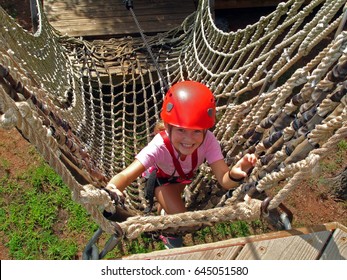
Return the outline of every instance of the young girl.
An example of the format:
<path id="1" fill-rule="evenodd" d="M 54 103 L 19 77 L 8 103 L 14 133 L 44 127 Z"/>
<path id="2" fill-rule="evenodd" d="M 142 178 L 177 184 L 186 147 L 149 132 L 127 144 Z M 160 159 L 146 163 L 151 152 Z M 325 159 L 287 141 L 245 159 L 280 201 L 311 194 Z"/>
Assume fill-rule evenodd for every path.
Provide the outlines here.
<path id="1" fill-rule="evenodd" d="M 216 178 L 221 186 L 226 189 L 236 188 L 240 181 L 247 176 L 247 172 L 256 164 L 257 158 L 252 154 L 247 154 L 242 158 L 230 169 L 225 162 L 218 141 L 209 129 L 214 126 L 216 110 L 214 97 L 211 91 L 204 85 L 198 82 L 188 81 L 175 83 L 168 91 L 164 100 L 161 115 L 165 129 L 155 135 L 151 142 L 138 154 L 130 165 L 111 179 L 106 188 L 111 191 L 115 192 L 120 196 L 124 196 L 123 192 L 127 186 L 145 171 L 155 166 L 154 194 L 162 209 L 168 214 L 184 213 L 186 209 L 182 197 L 182 193 L 186 185 L 190 183 L 198 167 L 206 160 L 210 166 Z M 180 247 L 182 243 L 182 237 L 168 237 L 160 236 L 168 248 Z"/>

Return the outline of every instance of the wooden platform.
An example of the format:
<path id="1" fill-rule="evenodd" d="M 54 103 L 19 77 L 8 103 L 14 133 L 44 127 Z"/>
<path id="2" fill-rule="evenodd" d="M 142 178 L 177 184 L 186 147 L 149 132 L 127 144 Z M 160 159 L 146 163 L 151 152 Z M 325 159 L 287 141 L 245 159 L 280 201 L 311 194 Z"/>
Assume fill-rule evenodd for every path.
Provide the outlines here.
<path id="1" fill-rule="evenodd" d="M 44 11 L 51 24 L 59 31 L 64 34 L 77 37 L 120 37 L 126 35 L 131 35 L 138 34 L 138 29 L 130 12 L 126 7 L 123 0 L 99 0 L 95 1 L 85 0 L 57 0 L 53 1 L 44 1 Z M 148 34 L 153 34 L 167 31 L 179 25 L 192 13 L 196 10 L 198 0 L 186 0 L 182 1 L 164 0 L 133 0 L 133 10 L 138 20 L 143 31 Z M 262 1 L 258 0 L 210 0 L 212 14 L 216 10 L 221 10 L 245 8 L 274 7 L 286 0 L 266 0 Z"/>
<path id="2" fill-rule="evenodd" d="M 58 0 L 54 1 L 44 1 L 44 11 L 51 25 L 64 34 L 76 37 L 114 37 L 128 35 L 138 34 L 139 31 L 130 11 L 126 7 L 122 0 L 99 0 L 95 1 L 85 0 Z M 196 8 L 193 0 L 188 0 L 180 2 L 169 0 L 135 0 L 133 3 L 133 10 L 144 33 L 149 34 L 167 31 L 176 27 L 182 23 L 187 16 L 194 12 Z"/>
<path id="3" fill-rule="evenodd" d="M 134 255 L 122 258 L 129 260 L 204 260 L 319 260 L 343 260 L 347 259 L 347 228 L 339 223 L 331 223 L 318 226 L 276 232 L 243 238 L 239 238 L 207 244 L 153 252 L 151 253 Z"/>

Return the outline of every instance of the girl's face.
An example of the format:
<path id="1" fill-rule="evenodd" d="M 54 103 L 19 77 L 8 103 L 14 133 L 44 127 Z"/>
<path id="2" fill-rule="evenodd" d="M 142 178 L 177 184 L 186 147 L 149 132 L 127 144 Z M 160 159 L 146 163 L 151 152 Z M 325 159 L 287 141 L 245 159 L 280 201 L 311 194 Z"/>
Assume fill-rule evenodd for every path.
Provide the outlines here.
<path id="1" fill-rule="evenodd" d="M 204 130 L 201 130 L 187 129 L 173 126 L 171 132 L 171 140 L 172 144 L 177 151 L 182 155 L 189 155 L 193 153 L 195 149 L 197 149 L 202 143 L 204 139 Z"/>

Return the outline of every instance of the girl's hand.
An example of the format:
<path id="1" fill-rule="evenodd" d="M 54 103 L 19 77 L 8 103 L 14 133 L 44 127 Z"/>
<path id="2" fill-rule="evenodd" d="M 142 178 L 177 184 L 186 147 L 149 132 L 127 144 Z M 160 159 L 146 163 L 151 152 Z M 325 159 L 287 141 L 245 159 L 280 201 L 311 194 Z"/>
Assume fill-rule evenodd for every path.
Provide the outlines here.
<path id="1" fill-rule="evenodd" d="M 255 165 L 257 161 L 257 157 L 253 154 L 246 154 L 231 168 L 230 173 L 231 177 L 236 178 L 234 179 L 239 179 L 247 177 L 248 173 Z"/>
<path id="2" fill-rule="evenodd" d="M 109 193 L 111 197 L 116 203 L 119 202 L 123 204 L 124 204 L 125 200 L 125 194 L 121 191 L 112 183 L 108 183 L 105 189 L 106 189 L 108 193 Z"/>

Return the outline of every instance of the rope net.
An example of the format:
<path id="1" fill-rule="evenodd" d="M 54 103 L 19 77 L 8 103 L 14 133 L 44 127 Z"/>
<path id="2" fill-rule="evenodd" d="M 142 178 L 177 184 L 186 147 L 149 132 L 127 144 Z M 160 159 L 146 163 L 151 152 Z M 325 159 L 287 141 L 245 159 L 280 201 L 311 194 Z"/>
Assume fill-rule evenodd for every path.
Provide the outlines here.
<path id="1" fill-rule="evenodd" d="M 112 176 L 127 166 L 138 152 L 151 140 L 154 127 L 159 118 L 166 83 L 161 80 L 141 38 L 129 37 L 118 39 L 88 41 L 62 35 L 51 26 L 39 6 L 39 29 L 34 35 L 24 30 L 1 8 L 0 83 L 0 122 L 2 128 L 17 127 L 38 150 L 72 190 L 74 200 L 82 204 L 104 231 L 110 234 L 116 233 L 132 239 L 147 231 L 189 231 L 201 226 L 223 221 L 256 219 L 260 217 L 262 201 L 251 197 L 250 191 L 262 192 L 277 188 L 267 208 L 276 209 L 301 181 L 315 170 L 318 162 L 342 140 L 347 138 L 346 112 L 347 36 L 344 27 L 346 19 L 346 0 L 292 0 L 279 4 L 271 14 L 261 17 L 258 22 L 236 32 L 224 33 L 215 26 L 207 0 L 201 0 L 196 12 L 191 15 L 176 29 L 147 38 L 150 47 L 168 85 L 186 79 L 200 81 L 212 89 L 217 101 L 217 123 L 213 131 L 221 144 L 227 163 L 231 165 L 247 152 L 255 152 L 260 160 L 247 180 L 231 194 L 222 190 L 206 165 L 201 166 L 195 180 L 185 189 L 186 213 L 164 216 L 142 215 L 147 204 L 143 192 L 142 177 L 128 187 L 125 208 L 114 202 L 103 188 Z M 116 214 L 116 221 L 105 218 L 104 211 Z"/>

